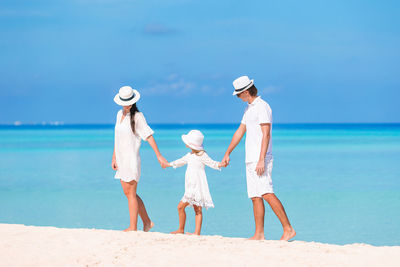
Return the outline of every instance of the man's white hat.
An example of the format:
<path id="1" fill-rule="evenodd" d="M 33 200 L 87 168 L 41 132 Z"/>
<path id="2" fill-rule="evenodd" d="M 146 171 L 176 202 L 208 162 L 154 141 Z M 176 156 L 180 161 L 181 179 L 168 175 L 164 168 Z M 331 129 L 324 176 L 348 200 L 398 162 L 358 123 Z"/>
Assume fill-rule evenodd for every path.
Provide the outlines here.
<path id="1" fill-rule="evenodd" d="M 128 106 L 132 105 L 137 102 L 140 98 L 140 94 L 137 90 L 133 89 L 129 86 L 124 86 L 119 89 L 119 93 L 114 97 L 114 102 L 122 106 Z"/>
<path id="2" fill-rule="evenodd" d="M 184 135 L 182 135 L 182 139 L 185 144 L 191 148 L 195 150 L 204 150 L 203 145 L 204 136 L 203 135 L 199 130 L 191 130 L 188 134 Z"/>
<path id="3" fill-rule="evenodd" d="M 235 89 L 233 93 L 233 95 L 236 95 L 248 89 L 254 84 L 254 80 L 250 80 L 248 76 L 242 76 L 233 81 L 233 85 Z"/>

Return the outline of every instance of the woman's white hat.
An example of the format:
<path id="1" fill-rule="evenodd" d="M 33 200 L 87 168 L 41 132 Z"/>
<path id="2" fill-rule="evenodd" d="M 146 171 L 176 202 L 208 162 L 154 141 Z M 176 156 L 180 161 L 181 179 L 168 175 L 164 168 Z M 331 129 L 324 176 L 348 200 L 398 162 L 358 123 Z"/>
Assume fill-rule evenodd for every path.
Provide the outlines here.
<path id="1" fill-rule="evenodd" d="M 204 136 L 203 135 L 199 130 L 191 130 L 188 134 L 184 135 L 182 135 L 182 139 L 185 144 L 191 148 L 195 150 L 204 150 L 203 145 Z"/>
<path id="2" fill-rule="evenodd" d="M 128 106 L 132 105 L 137 102 L 140 98 L 140 94 L 137 90 L 133 89 L 129 86 L 124 86 L 119 89 L 119 93 L 114 97 L 114 102 L 122 106 Z"/>
<path id="3" fill-rule="evenodd" d="M 233 85 L 235 89 L 233 93 L 233 95 L 236 95 L 248 89 L 254 84 L 254 80 L 250 80 L 248 76 L 241 76 L 233 81 Z"/>

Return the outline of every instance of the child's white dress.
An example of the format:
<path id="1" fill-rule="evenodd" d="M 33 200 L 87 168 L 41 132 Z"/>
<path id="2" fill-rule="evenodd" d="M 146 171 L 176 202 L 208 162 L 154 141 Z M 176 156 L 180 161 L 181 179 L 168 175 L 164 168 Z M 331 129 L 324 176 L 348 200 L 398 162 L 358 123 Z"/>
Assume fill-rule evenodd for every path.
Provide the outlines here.
<path id="1" fill-rule="evenodd" d="M 218 166 L 219 162 L 212 160 L 205 152 L 199 156 L 195 154 L 191 153 L 186 154 L 185 156 L 172 162 L 171 163 L 171 167 L 175 168 L 183 166 L 186 164 L 188 165 L 185 175 L 185 193 L 181 201 L 187 203 L 192 206 L 193 205 L 199 206 L 207 208 L 214 206 L 209 190 L 205 170 L 205 165 L 206 165 L 214 169 L 221 170 Z"/>

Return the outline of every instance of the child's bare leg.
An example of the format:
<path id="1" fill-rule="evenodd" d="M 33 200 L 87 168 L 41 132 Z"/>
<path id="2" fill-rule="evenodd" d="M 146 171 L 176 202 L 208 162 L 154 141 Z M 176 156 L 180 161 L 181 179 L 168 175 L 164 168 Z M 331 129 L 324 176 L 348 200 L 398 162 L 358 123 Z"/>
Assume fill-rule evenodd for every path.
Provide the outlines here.
<path id="1" fill-rule="evenodd" d="M 195 230 L 194 234 L 196 235 L 200 235 L 201 231 L 202 221 L 202 207 L 200 206 L 193 205 L 195 214 Z"/>
<path id="2" fill-rule="evenodd" d="M 179 229 L 175 231 L 171 232 L 171 234 L 175 234 L 184 233 L 185 224 L 186 220 L 186 216 L 185 209 L 189 204 L 190 203 L 180 202 L 179 202 L 178 206 L 179 222 Z"/>

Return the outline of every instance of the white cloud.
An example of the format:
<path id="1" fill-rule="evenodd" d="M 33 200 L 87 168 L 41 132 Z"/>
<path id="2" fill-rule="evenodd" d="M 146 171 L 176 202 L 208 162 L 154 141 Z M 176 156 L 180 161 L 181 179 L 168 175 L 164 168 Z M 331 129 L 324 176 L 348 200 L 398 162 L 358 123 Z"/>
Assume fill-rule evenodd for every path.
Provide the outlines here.
<path id="1" fill-rule="evenodd" d="M 213 86 L 212 83 L 204 84 L 199 84 L 193 81 L 189 81 L 175 73 L 172 73 L 160 80 L 146 86 L 142 90 L 144 95 L 169 95 L 182 96 L 187 95 L 191 93 L 200 94 L 207 95 L 205 94 L 219 95 L 226 94 L 228 90 L 224 87 L 220 86 Z"/>
<path id="2" fill-rule="evenodd" d="M 147 24 L 143 30 L 143 33 L 147 35 L 169 35 L 176 34 L 178 31 L 175 29 L 170 28 L 162 24 L 156 23 L 149 23 L 151 24 Z"/>
<path id="3" fill-rule="evenodd" d="M 0 17 L 16 17 L 20 18 L 27 17 L 49 17 L 52 15 L 48 12 L 38 10 L 34 10 L 14 9 L 2 9 L 4 10 L 0 10 Z"/>
<path id="4" fill-rule="evenodd" d="M 143 88 L 143 94 L 148 95 L 163 95 L 167 94 L 172 95 L 170 94 L 177 95 L 188 94 L 194 90 L 196 86 L 195 83 L 187 81 L 183 78 L 176 74 L 170 74 L 169 76 L 164 79 L 160 81 L 150 85 Z"/>
<path id="5" fill-rule="evenodd" d="M 275 93 L 281 91 L 282 87 L 278 86 L 275 86 L 272 85 L 265 87 L 260 90 L 260 94 L 270 94 Z"/>

